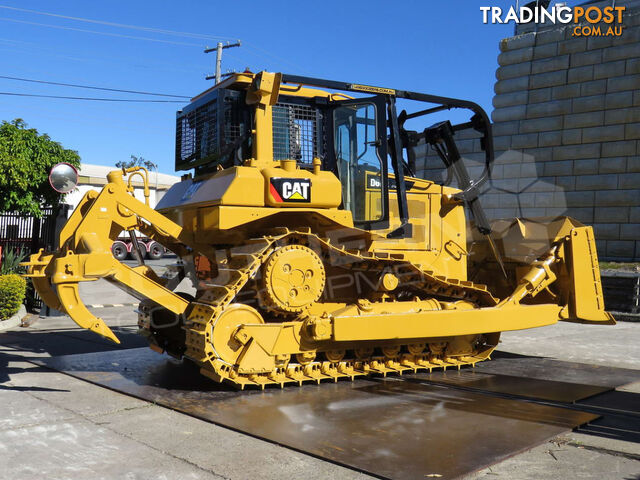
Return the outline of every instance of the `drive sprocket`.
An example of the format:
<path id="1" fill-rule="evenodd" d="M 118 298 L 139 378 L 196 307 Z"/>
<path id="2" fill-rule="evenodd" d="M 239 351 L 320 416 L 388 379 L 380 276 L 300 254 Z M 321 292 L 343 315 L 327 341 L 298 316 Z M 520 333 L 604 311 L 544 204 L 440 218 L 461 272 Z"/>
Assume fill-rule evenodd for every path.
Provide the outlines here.
<path id="1" fill-rule="evenodd" d="M 260 296 L 264 307 L 274 312 L 288 314 L 301 313 L 309 306 L 320 299 L 325 287 L 326 276 L 323 264 L 317 253 L 307 246 L 294 244 L 284 246 L 278 249 L 269 256 L 262 267 L 262 278 L 260 282 Z"/>

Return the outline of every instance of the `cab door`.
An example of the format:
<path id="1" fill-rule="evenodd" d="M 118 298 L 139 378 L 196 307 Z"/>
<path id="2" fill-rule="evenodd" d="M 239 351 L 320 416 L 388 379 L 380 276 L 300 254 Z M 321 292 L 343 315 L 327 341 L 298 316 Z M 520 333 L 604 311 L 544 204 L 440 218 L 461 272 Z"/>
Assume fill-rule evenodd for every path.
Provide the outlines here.
<path id="1" fill-rule="evenodd" d="M 385 104 L 384 97 L 373 97 L 331 102 L 329 129 L 329 148 L 333 148 L 333 168 L 342 183 L 343 209 L 351 211 L 354 223 L 357 227 L 369 230 L 387 229 L 389 224 L 388 193 L 387 146 Z"/>

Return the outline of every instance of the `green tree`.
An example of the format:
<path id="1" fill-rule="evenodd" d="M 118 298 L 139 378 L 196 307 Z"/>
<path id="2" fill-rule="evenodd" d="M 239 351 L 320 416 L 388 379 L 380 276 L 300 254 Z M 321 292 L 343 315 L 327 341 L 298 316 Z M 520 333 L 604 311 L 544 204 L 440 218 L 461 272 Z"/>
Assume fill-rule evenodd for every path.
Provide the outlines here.
<path id="1" fill-rule="evenodd" d="M 78 168 L 80 161 L 80 157 L 76 151 L 63 148 L 59 143 L 54 141 L 46 134 L 39 134 L 36 129 L 28 129 L 26 123 L 21 119 L 16 119 L 11 122 L 3 121 L 0 125 L 0 211 L 14 211 L 29 215 L 42 216 L 41 206 L 55 206 L 59 204 L 62 196 L 51 188 L 48 181 L 48 177 L 51 167 L 60 162 L 66 162 Z"/>
<path id="2" fill-rule="evenodd" d="M 150 170 L 157 169 L 157 164 L 153 163 L 152 161 L 146 160 L 142 157 L 131 155 L 129 161 L 120 161 L 115 164 L 116 167 L 121 168 L 130 168 L 136 166 L 143 166 Z"/>

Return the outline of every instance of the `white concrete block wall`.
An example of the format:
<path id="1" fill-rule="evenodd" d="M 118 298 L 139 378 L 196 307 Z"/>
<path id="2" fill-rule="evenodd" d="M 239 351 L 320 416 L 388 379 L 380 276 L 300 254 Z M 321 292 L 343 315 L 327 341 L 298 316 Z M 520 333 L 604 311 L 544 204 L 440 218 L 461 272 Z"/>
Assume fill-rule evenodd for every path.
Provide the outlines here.
<path id="1" fill-rule="evenodd" d="M 621 37 L 574 37 L 570 26 L 544 27 L 530 32 L 531 25 L 518 27 L 523 33 L 501 41 L 493 104 L 494 140 L 497 153 L 491 186 L 487 187 L 483 202 L 490 217 L 526 216 L 566 214 L 594 226 L 600 255 L 602 259 L 640 261 L 640 0 L 616 2 L 627 7 L 623 21 L 625 29 Z M 482 154 L 474 132 L 459 132 L 461 151 L 471 170 L 477 174 Z M 439 180 L 443 176 L 440 160 L 425 148 L 423 157 L 418 163 L 419 176 Z"/>

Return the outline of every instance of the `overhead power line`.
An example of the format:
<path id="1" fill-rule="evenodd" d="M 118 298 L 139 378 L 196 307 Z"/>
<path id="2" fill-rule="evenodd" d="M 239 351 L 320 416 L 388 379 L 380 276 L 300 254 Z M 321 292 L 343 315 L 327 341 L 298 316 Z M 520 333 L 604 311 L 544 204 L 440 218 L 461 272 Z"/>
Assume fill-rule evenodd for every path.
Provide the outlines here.
<path id="1" fill-rule="evenodd" d="M 186 32 L 163 29 L 126 24 L 115 23 L 113 22 L 70 16 L 28 9 L 13 7 L 4 5 L 0 5 L 0 8 L 10 10 L 24 12 L 76 21 L 97 24 L 114 27 L 123 28 L 162 34 L 192 38 L 209 39 L 216 39 L 231 40 L 233 37 L 220 36 Z"/>
<path id="2" fill-rule="evenodd" d="M 202 66 L 193 64 L 169 62 L 156 61 L 145 58 L 142 62 L 139 58 L 115 57 L 106 55 L 100 52 L 92 52 L 90 56 L 86 56 L 74 54 L 68 55 L 60 53 L 60 49 L 43 46 L 33 42 L 29 42 L 0 38 L 0 49 L 12 52 L 19 52 L 26 55 L 45 56 L 50 59 L 57 58 L 84 64 L 98 64 L 102 66 L 106 63 L 116 64 L 119 68 L 125 65 L 135 68 L 155 69 L 159 70 L 184 73 L 191 72 L 196 76 L 201 72 Z"/>
<path id="3" fill-rule="evenodd" d="M 148 92 L 144 91 L 129 90 L 85 85 L 56 82 L 40 80 L 9 76 L 0 75 L 0 79 L 4 79 L 27 82 L 44 84 L 62 86 L 88 89 L 106 91 L 137 94 L 144 95 L 190 99 L 191 97 L 187 96 Z"/>
<path id="4" fill-rule="evenodd" d="M 106 36 L 123 38 L 147 41 L 159 43 L 187 46 L 193 46 L 200 47 L 200 44 L 191 43 L 168 40 L 157 39 L 146 37 L 141 37 L 121 34 L 104 32 L 57 25 L 46 24 L 21 20 L 13 19 L 5 17 L 0 17 L 0 20 L 11 22 L 45 27 L 66 30 L 75 31 L 85 33 L 89 33 Z"/>
<path id="5" fill-rule="evenodd" d="M 212 39 L 235 40 L 237 37 L 211 35 L 205 34 L 178 31 L 111 22 L 80 17 L 69 16 L 47 12 L 2 5 L 0 5 L 0 9 L 16 11 L 52 17 L 81 22 L 135 30 L 147 32 L 180 37 L 206 40 Z M 188 46 L 202 46 L 184 42 L 176 42 L 165 40 L 96 31 L 58 25 L 54 25 L 0 17 L 0 20 L 46 27 L 117 37 Z M 257 51 L 253 55 L 260 57 L 267 56 L 277 61 L 282 62 L 295 67 L 300 71 L 308 71 L 307 69 L 285 58 L 277 56 L 265 49 L 249 43 L 244 43 L 248 48 Z"/>
<path id="6" fill-rule="evenodd" d="M 203 40 L 212 39 L 235 40 L 237 36 L 232 37 L 179 31 L 112 22 L 81 17 L 76 17 L 41 11 L 21 8 L 4 5 L 0 5 L 0 9 L 29 13 L 37 15 L 46 16 L 81 22 L 135 30 L 166 35 Z M 10 21 L 18 23 L 90 33 L 139 40 L 188 46 L 201 46 L 196 44 L 149 38 L 110 33 L 64 26 L 39 23 L 1 17 L 0 20 Z M 300 65 L 282 57 L 273 54 L 269 51 L 247 42 L 244 45 L 257 52 L 247 52 L 261 58 L 265 55 L 276 61 L 285 63 L 296 68 L 300 71 L 309 71 Z"/>
<path id="7" fill-rule="evenodd" d="M 31 94 L 12 92 L 0 92 L 0 95 L 11 96 L 30 97 L 73 100 L 93 101 L 116 102 L 120 102 L 127 103 L 125 102 L 144 103 L 179 103 L 183 104 L 186 102 L 177 100 L 161 100 L 139 99 L 124 99 L 106 98 L 84 97 L 63 96 L 51 95 Z"/>

